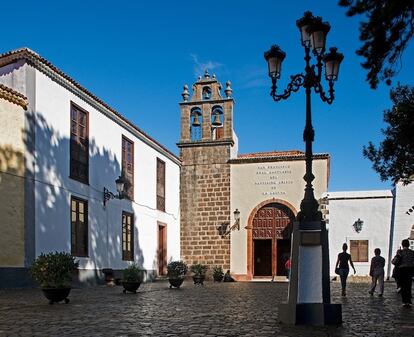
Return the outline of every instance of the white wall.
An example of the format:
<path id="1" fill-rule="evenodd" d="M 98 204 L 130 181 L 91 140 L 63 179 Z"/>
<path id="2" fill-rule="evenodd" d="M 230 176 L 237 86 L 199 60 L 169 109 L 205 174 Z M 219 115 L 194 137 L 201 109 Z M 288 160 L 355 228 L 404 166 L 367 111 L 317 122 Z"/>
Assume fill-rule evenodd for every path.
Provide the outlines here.
<path id="1" fill-rule="evenodd" d="M 358 275 L 364 276 L 369 274 L 370 261 L 374 254 L 374 248 L 381 248 L 381 254 L 386 260 L 387 267 L 388 259 L 392 205 L 393 201 L 391 191 L 387 190 L 384 191 L 363 191 L 341 192 L 330 192 L 327 194 L 328 198 L 329 222 L 328 226 L 329 234 L 330 262 L 330 274 L 335 275 L 334 271 L 338 253 L 342 252 L 342 244 L 346 242 L 349 245 L 350 240 L 368 240 L 368 262 L 354 262 L 355 267 Z M 362 230 L 358 233 L 354 230 L 353 223 L 359 219 L 363 221 Z"/>
<path id="2" fill-rule="evenodd" d="M 80 268 L 92 269 L 99 268 L 124 268 L 128 262 L 122 261 L 121 238 L 121 211 L 133 212 L 135 217 L 135 262 L 145 269 L 150 270 L 156 269 L 157 257 L 157 220 L 167 224 L 167 234 L 168 260 L 180 258 L 179 214 L 179 165 L 148 145 L 131 133 L 69 91 L 52 80 L 42 72 L 36 71 L 36 192 L 36 254 L 57 250 L 64 250 L 70 252 L 71 233 L 70 216 L 70 201 L 71 195 L 88 200 L 89 222 L 89 258 L 80 258 Z M 70 107 L 72 101 L 89 112 L 89 185 L 83 184 L 69 178 Z M 116 193 L 115 180 L 121 173 L 121 142 L 123 134 L 134 142 L 134 187 L 135 199 L 133 203 L 127 200 L 110 200 L 105 210 L 102 201 L 104 187 Z M 166 213 L 156 210 L 156 157 L 166 162 Z"/>
<path id="3" fill-rule="evenodd" d="M 264 201 L 274 199 L 280 199 L 289 203 L 294 207 L 297 212 L 300 208 L 300 203 L 304 195 L 305 183 L 303 179 L 305 172 L 305 160 L 300 160 L 296 161 L 285 161 L 254 163 L 231 164 L 231 212 L 237 208 L 240 212 L 240 231 L 233 231 L 231 234 L 231 259 L 230 264 L 232 273 L 239 274 L 247 274 L 247 232 L 244 227 L 248 225 L 248 219 L 254 208 Z M 328 169 L 328 159 L 318 159 L 313 161 L 313 171 L 315 176 L 314 185 L 316 199 L 319 199 L 323 193 L 327 191 Z M 231 220 L 234 217 L 231 213 Z"/>
<path id="4" fill-rule="evenodd" d="M 410 212 L 409 209 L 414 210 L 414 183 L 405 186 L 401 183 L 397 183 L 395 190 L 395 212 L 394 231 L 392 247 L 392 254 L 395 254 L 396 250 L 400 248 L 402 240 L 409 238 L 411 230 L 414 225 L 414 212 Z"/>

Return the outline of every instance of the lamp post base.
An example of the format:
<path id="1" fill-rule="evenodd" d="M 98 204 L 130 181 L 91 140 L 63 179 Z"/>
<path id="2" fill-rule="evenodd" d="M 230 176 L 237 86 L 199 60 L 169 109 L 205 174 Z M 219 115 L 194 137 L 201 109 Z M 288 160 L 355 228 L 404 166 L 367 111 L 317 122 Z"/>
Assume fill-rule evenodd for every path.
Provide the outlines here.
<path id="1" fill-rule="evenodd" d="M 311 325 L 315 326 L 332 325 L 338 325 L 342 323 L 342 309 L 341 304 L 319 303 L 297 303 L 295 304 L 286 303 L 278 305 L 279 321 L 285 324 L 298 325 Z"/>
<path id="2" fill-rule="evenodd" d="M 279 305 L 279 319 L 282 323 L 291 324 L 316 325 L 333 325 L 342 323 L 342 310 L 340 304 L 330 304 L 330 297 L 329 253 L 328 240 L 328 235 L 324 221 L 313 221 L 311 222 L 295 222 L 293 226 L 291 256 L 291 277 L 289 285 L 288 298 L 288 303 Z"/>

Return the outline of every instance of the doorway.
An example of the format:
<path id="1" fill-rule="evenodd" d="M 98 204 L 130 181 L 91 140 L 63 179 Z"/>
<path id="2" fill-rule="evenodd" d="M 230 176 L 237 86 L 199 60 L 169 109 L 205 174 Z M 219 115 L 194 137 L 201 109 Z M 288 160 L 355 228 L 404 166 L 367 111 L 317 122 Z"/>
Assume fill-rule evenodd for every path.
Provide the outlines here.
<path id="1" fill-rule="evenodd" d="M 290 255 L 290 253 L 291 243 L 289 239 L 279 239 L 281 240 L 277 240 L 277 271 L 276 275 L 279 276 L 288 276 L 288 273 L 286 267 L 285 269 L 285 264 L 288 259 L 289 259 Z"/>
<path id="2" fill-rule="evenodd" d="M 272 276 L 272 239 L 258 239 L 254 241 L 254 276 Z"/>
<path id="3" fill-rule="evenodd" d="M 158 226 L 158 256 L 157 260 L 158 266 L 158 276 L 162 276 L 167 274 L 167 226 L 164 224 L 159 223 Z"/>

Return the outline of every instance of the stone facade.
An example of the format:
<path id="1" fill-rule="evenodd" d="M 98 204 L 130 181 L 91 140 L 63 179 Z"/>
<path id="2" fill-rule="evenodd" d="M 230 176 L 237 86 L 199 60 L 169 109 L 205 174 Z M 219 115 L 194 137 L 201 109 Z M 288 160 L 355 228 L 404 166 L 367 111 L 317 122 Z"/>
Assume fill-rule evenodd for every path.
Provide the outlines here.
<path id="1" fill-rule="evenodd" d="M 222 98 L 220 93 L 221 85 L 213 76 L 212 80 L 207 72 L 203 79 L 199 79 L 193 86 L 193 96 L 188 102 L 189 94 L 186 86 L 183 94 L 184 102 L 180 103 L 181 107 L 181 141 L 178 145 L 180 149 L 180 158 L 182 162 L 180 192 L 181 216 L 181 257 L 187 264 L 198 263 L 206 264 L 210 266 L 217 265 L 226 270 L 230 268 L 230 240 L 229 235 L 222 236 L 223 232 L 231 225 L 230 194 L 230 160 L 235 147 L 234 133 L 232 125 L 233 101 L 232 97 Z M 199 139 L 194 139 L 194 113 L 199 113 L 200 125 Z M 221 119 L 221 125 L 214 125 L 214 119 Z M 231 94 L 229 82 L 227 84 L 226 95 Z M 209 91 L 212 95 L 202 96 L 205 90 Z M 216 112 L 221 116 L 215 116 Z"/>

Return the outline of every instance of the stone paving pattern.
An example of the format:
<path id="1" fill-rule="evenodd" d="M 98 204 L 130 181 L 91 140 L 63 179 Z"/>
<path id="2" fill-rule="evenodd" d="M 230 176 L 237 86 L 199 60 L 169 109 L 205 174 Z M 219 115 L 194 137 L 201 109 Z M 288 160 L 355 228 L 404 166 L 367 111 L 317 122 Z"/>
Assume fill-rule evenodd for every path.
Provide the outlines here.
<path id="1" fill-rule="evenodd" d="M 384 298 L 368 296 L 368 283 L 349 283 L 348 298 L 340 298 L 339 283 L 332 283 L 333 302 L 342 303 L 344 323 L 338 327 L 316 327 L 288 326 L 278 323 L 277 304 L 286 300 L 287 290 L 287 283 L 219 283 L 205 282 L 205 286 L 195 286 L 189 281 L 185 281 L 181 289 L 169 289 L 167 280 L 158 282 L 142 284 L 137 294 L 122 294 L 122 287 L 108 287 L 104 286 L 78 289 L 72 289 L 69 304 L 61 303 L 50 305 L 38 289 L 13 290 L 0 290 L 0 336 L 186 336 L 199 337 L 222 336 L 360 336 L 414 336 L 414 309 L 402 308 L 400 297 L 395 292 L 394 284 L 387 283 Z"/>

